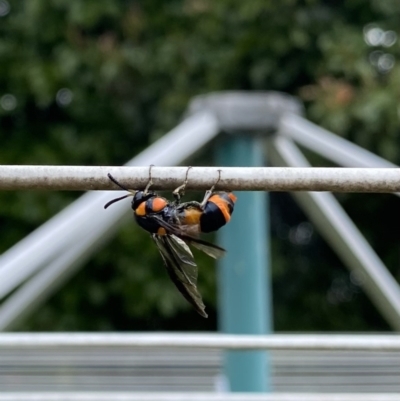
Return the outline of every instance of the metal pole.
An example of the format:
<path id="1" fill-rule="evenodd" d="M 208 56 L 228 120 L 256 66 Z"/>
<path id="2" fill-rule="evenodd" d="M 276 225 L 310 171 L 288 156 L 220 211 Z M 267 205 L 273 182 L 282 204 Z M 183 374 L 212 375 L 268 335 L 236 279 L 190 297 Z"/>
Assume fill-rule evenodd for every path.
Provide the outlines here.
<path id="1" fill-rule="evenodd" d="M 364 393 L 285 393 L 261 394 L 250 394 L 244 393 L 238 394 L 222 394 L 206 392 L 199 393 L 179 392 L 166 393 L 154 392 L 39 392 L 35 393 L 21 392 L 9 392 L 0 394 L 0 401 L 106 401 L 400 401 L 399 395 L 394 393 L 376 393 L 372 394 Z"/>
<path id="2" fill-rule="evenodd" d="M 69 249 L 62 253 L 46 267 L 42 269 L 25 283 L 18 288 L 8 297 L 3 301 L 0 307 L 0 331 L 11 330 L 21 321 L 32 313 L 37 307 L 43 303 L 63 284 L 73 275 L 80 266 L 84 264 L 101 245 L 109 241 L 114 234 L 118 227 L 114 225 L 100 237 L 95 242 L 91 236 L 88 228 L 82 227 L 82 232 L 86 232 L 86 236 Z M 90 230 L 95 229 L 91 225 Z"/>
<path id="3" fill-rule="evenodd" d="M 222 171 L 221 179 L 216 189 L 276 191 L 299 191 L 304 190 L 342 192 L 391 192 L 400 191 L 400 168 L 360 168 L 276 167 L 215 167 L 194 167 L 190 169 L 187 190 L 204 190 L 210 188 L 218 176 L 217 169 Z M 109 172 L 128 188 L 136 189 L 145 187 L 148 181 L 149 173 L 149 166 L 145 165 L 141 167 L 125 166 L 121 167 L 109 166 L 0 166 L 0 190 L 121 190 L 106 177 Z M 153 184 L 152 189 L 172 190 L 182 184 L 187 171 L 187 167 L 152 167 Z"/>
<path id="4" fill-rule="evenodd" d="M 342 166 L 351 167 L 368 167 L 391 168 L 397 167 L 396 165 L 369 151 L 307 120 L 301 116 L 289 112 L 284 114 L 280 120 L 279 131 L 283 135 L 292 139 L 297 143 Z"/>
<path id="5" fill-rule="evenodd" d="M 86 332 L 76 333 L 67 332 L 51 333 L 15 333 L 0 333 L 0 351 L 15 348 L 36 348 L 45 350 L 65 348 L 64 352 L 72 347 L 85 349 L 102 347 L 125 348 L 134 349 L 154 347 L 158 348 L 201 349 L 248 350 L 268 350 L 307 351 L 332 351 L 396 352 L 400 351 L 400 336 L 392 334 L 292 334 L 248 335 L 208 333 L 190 333 L 152 332 L 134 333 L 127 332 L 91 333 Z"/>
<path id="6" fill-rule="evenodd" d="M 272 327 L 271 304 L 271 295 L 268 270 L 269 260 L 269 251 L 267 197 L 266 193 L 254 192 L 241 192 L 238 198 L 232 220 L 229 225 L 218 232 L 219 243 L 228 250 L 226 257 L 219 262 L 219 322 L 220 330 L 225 333 L 264 334 L 269 333 Z M 243 351 L 241 352 L 227 352 L 225 359 L 225 369 L 229 382 L 230 390 L 236 392 L 244 391 L 249 392 L 264 392 L 270 390 L 269 375 L 269 364 L 266 353 L 261 351 Z M 259 166 L 264 164 L 263 145 L 260 138 L 249 136 L 231 136 L 217 147 L 217 164 L 228 166 Z"/>
<path id="7" fill-rule="evenodd" d="M 345 264 L 355 273 L 362 286 L 383 316 L 395 331 L 400 331 L 400 287 L 388 270 L 332 194 L 328 193 L 306 192 L 292 194 L 297 200 L 302 208 Z M 272 160 L 276 164 L 281 164 L 289 166 L 309 166 L 308 162 L 294 143 L 289 139 L 283 136 L 277 136 L 270 144 L 268 149 Z"/>

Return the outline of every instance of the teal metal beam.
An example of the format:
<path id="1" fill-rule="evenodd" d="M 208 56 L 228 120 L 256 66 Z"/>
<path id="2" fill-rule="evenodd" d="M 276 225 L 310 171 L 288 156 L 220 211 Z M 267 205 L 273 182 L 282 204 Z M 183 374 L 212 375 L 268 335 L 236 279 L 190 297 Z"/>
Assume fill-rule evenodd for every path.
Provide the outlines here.
<path id="1" fill-rule="evenodd" d="M 271 290 L 269 268 L 269 230 L 267 193 L 263 192 L 239 192 L 234 212 L 230 223 L 218 232 L 219 244 L 228 250 L 227 255 L 219 263 L 219 329 L 225 333 L 256 334 L 266 334 L 272 331 L 272 322 Z M 228 351 L 225 356 L 224 367 L 230 390 L 236 392 L 265 392 L 270 391 L 268 354 L 264 351 Z M 264 165 L 264 141 L 259 137 L 250 134 L 246 136 L 232 135 L 226 138 L 217 148 L 217 165 L 226 166 L 246 166 L 251 167 Z"/>

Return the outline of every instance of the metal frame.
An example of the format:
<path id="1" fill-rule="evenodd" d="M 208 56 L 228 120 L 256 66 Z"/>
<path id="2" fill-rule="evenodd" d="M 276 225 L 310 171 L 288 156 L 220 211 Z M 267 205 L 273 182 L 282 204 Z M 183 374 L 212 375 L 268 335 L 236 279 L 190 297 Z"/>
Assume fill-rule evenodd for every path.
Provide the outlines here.
<path id="1" fill-rule="evenodd" d="M 307 120 L 301 116 L 288 112 L 283 115 L 279 123 L 278 133 L 294 140 L 295 142 L 336 163 L 339 165 L 349 167 L 386 168 L 398 168 L 398 166 L 367 150 L 337 135 L 333 134 L 327 130 Z"/>
<path id="2" fill-rule="evenodd" d="M 386 170 L 363 170 L 346 182 L 342 179 L 351 170 L 336 172 L 331 168 L 329 180 L 325 172 L 315 181 L 317 169 L 304 170 L 301 177 L 291 170 L 274 170 L 281 175 L 279 180 L 272 181 L 273 170 L 262 169 L 265 180 L 258 180 L 258 189 L 304 190 L 314 184 L 314 190 L 331 189 L 337 191 L 345 185 L 348 191 L 355 182 L 357 191 L 371 189 L 371 182 L 375 179 L 373 192 L 380 188 L 390 192 L 399 190 L 399 174 L 394 165 L 316 126 L 297 115 L 301 108 L 297 102 L 287 96 L 275 94 L 224 93 L 198 97 L 189 108 L 192 114 L 177 127 L 131 161 L 129 165 L 174 165 L 183 161 L 215 137 L 221 131 L 233 133 L 246 131 L 250 135 L 275 132 L 291 138 L 335 162 L 348 166 L 384 168 Z M 31 278 L 9 297 L 0 307 L 0 330 L 10 328 L 25 313 L 42 301 L 96 250 L 116 229 L 128 212 L 124 204 L 117 204 L 106 213 L 98 214 L 109 197 L 108 193 L 92 193 L 83 196 L 73 204 L 0 257 L 0 298 L 4 297 L 25 281 Z M 311 194 L 296 194 L 300 202 L 347 265 L 360 275 L 370 296 L 394 329 L 400 331 L 400 293 L 398 285 L 347 217 L 329 194 Z M 291 164 L 296 158 L 289 148 L 295 149 L 281 138 L 281 143 L 275 142 L 275 153 L 284 163 Z M 207 172 L 199 170 L 198 188 L 208 187 L 216 172 L 214 167 L 201 179 L 200 175 Z M 27 187 L 26 181 L 13 182 L 15 176 L 2 181 L 3 188 Z M 182 171 L 176 170 L 177 175 L 167 183 L 172 187 L 182 180 Z M 100 180 L 107 189 L 113 188 L 106 179 L 103 169 Z M 86 399 L 79 395 L 69 394 L 72 398 L 62 395 L 61 399 Z M 187 346 L 193 347 L 195 339 L 186 335 Z M 20 400 L 38 398 L 33 394 L 24 394 Z M 86 184 L 92 189 L 97 185 L 86 177 Z M 234 175 L 231 179 L 232 186 L 243 184 L 244 178 L 236 184 Z M 386 347 L 382 337 L 374 347 Z M 144 169 L 139 180 L 142 184 L 147 179 Z M 345 399 L 342 394 L 332 396 L 325 399 Z M 398 337 L 390 337 L 389 351 Z M 348 343 L 349 349 L 357 349 L 357 343 Z M 289 399 L 301 399 L 302 395 L 289 395 Z M 148 399 L 146 395 L 127 399 Z M 256 188 L 253 180 L 246 189 Z M 330 347 L 337 337 L 329 338 Z M 224 177 L 223 185 L 229 185 L 228 179 Z M 201 399 L 184 395 L 184 399 Z M 241 399 L 223 395 L 224 399 Z M 312 396 L 307 395 L 302 399 L 312 400 Z M 361 400 L 367 400 L 369 396 L 363 394 Z M 161 399 L 168 399 L 168 395 L 160 395 Z M 37 187 L 45 186 L 43 179 Z M 260 349 L 252 344 L 249 349 Z M 307 172 L 315 171 L 305 179 Z M 360 174 L 369 176 L 361 179 Z M 265 395 L 262 399 L 272 399 Z M 141 396 L 131 394 L 127 397 Z M 213 399 L 207 394 L 207 400 Z M 279 399 L 274 393 L 273 399 Z M 18 334 L 11 334 L 16 339 Z M 268 177 L 271 182 L 266 184 Z M 246 393 L 245 399 L 250 399 Z"/>
<path id="3" fill-rule="evenodd" d="M 348 268 L 356 274 L 357 278 L 383 316 L 384 316 L 394 330 L 400 331 L 400 287 L 383 263 L 332 194 L 328 193 L 306 192 L 291 193 L 304 211 L 314 223 L 322 235 L 332 247 Z M 270 156 L 274 163 L 286 166 L 299 166 L 306 167 L 310 166 L 305 158 L 293 141 L 283 136 L 277 136 L 270 144 Z"/>
<path id="4" fill-rule="evenodd" d="M 218 261 L 218 328 L 222 333 L 251 334 L 264 335 L 270 333 L 273 329 L 272 294 L 269 237 L 269 194 L 265 192 L 257 192 L 253 191 L 241 193 L 238 201 L 235 206 L 235 218 L 230 222 L 230 226 L 217 232 L 218 243 L 228 251 L 225 257 Z M 270 374 L 271 370 L 268 353 L 261 352 L 225 352 L 224 357 L 224 370 L 230 390 L 234 392 L 271 392 Z M 249 135 L 226 138 L 217 149 L 216 163 L 226 166 L 259 166 L 265 163 L 262 139 Z"/>
<path id="5" fill-rule="evenodd" d="M 189 173 L 189 179 L 186 190 L 207 190 L 218 180 L 218 170 L 221 170 L 221 178 L 216 189 L 226 189 L 238 191 L 320 191 L 343 192 L 370 192 L 389 193 L 400 191 L 400 170 L 396 168 L 337 168 L 283 167 L 221 167 L 192 167 Z M 149 172 L 149 167 L 111 167 L 73 166 L 0 166 L 0 190 L 77 190 L 81 191 L 96 190 L 121 190 L 107 178 L 109 172 L 128 188 L 144 188 L 148 182 Z M 181 185 L 185 178 L 188 167 L 152 167 L 152 189 L 167 190 L 172 190 Z"/>
<path id="6" fill-rule="evenodd" d="M 39 348 L 43 347 L 52 348 L 73 346 L 78 347 L 134 347 L 139 348 L 148 347 L 189 348 L 237 350 L 284 350 L 357 351 L 383 351 L 387 352 L 400 351 L 400 336 L 391 334 L 371 335 L 311 334 L 277 334 L 263 335 L 186 333 L 47 333 L 0 333 L 0 349 L 9 349 L 14 347 Z"/>
<path id="7" fill-rule="evenodd" d="M 106 213 L 99 213 L 103 205 L 109 198 L 109 193 L 91 193 L 83 196 L 59 214 L 0 256 L 0 298 L 5 296 L 26 280 L 41 270 L 40 274 L 34 277 L 14 293 L 0 306 L 0 329 L 10 328 L 21 313 L 26 313 L 53 291 L 107 239 L 111 235 L 127 213 L 125 205 L 117 204 Z M 336 162 L 340 162 L 348 166 L 373 166 L 384 170 L 360 170 L 356 175 L 368 174 L 374 176 L 376 171 L 381 175 L 374 178 L 376 185 L 386 186 L 382 174 L 395 185 L 399 170 L 392 170 L 394 165 L 340 138 L 292 113 L 300 110 L 297 103 L 275 95 L 269 98 L 258 97 L 252 106 L 261 111 L 259 105 L 270 108 L 269 113 L 263 113 L 260 120 L 248 119 L 244 124 L 249 130 L 260 131 L 262 127 L 272 130 L 275 124 L 279 127 L 278 134 L 290 137 Z M 208 97 L 200 97 L 194 100 L 189 109 L 194 113 L 168 134 L 128 163 L 129 165 L 174 164 L 182 161 L 217 135 L 222 128 L 232 132 L 234 120 L 238 123 L 239 96 L 233 95 L 231 103 L 217 93 Z M 299 175 L 293 170 L 274 170 L 276 174 L 283 174 L 276 180 L 271 180 L 274 169 L 261 169 L 256 172 L 262 175 L 258 182 L 258 189 L 267 188 L 295 189 Z M 327 174 L 331 176 L 329 185 L 337 190 L 339 179 L 351 171 L 327 169 L 317 178 L 326 184 Z M 342 249 L 342 257 L 359 265 L 359 271 L 368 271 L 364 262 L 359 262 L 362 255 L 355 255 L 347 249 Z M 379 295 L 378 298 L 387 298 L 390 310 L 397 310 L 390 320 L 398 328 L 399 315 L 398 296 L 394 297 L 394 303 L 387 297 Z M 381 292 L 398 293 L 398 284 L 389 279 L 382 282 Z M 315 169 L 301 170 L 302 175 L 310 172 L 311 176 L 302 176 L 303 186 L 296 189 L 303 189 L 311 183 Z M 198 174 L 207 172 L 193 168 L 193 179 L 199 178 Z M 215 175 L 215 169 L 210 169 L 205 180 L 210 180 Z M 182 170 L 175 170 L 175 180 L 182 180 Z M 147 167 L 142 169 L 142 181 L 146 179 Z M 111 187 L 102 170 L 102 179 Z M 170 173 L 173 171 L 160 169 L 159 173 Z M 358 177 L 363 184 L 370 179 Z M 245 179 L 248 172 L 244 171 L 241 179 Z M 269 185 L 265 185 L 266 178 L 272 181 Z M 290 113 L 283 113 L 284 105 Z M 245 98 L 255 100 L 246 93 Z M 318 186 L 312 188 L 322 189 L 320 181 Z M 352 176 L 351 181 L 357 181 L 357 177 Z M 208 104 L 209 110 L 204 108 L 204 104 Z M 234 183 L 234 175 L 229 184 Z M 200 184 L 206 186 L 204 179 Z M 257 188 L 253 181 L 252 187 Z M 232 170 L 235 175 L 239 172 Z"/>
<path id="8" fill-rule="evenodd" d="M 236 393 L 232 394 L 226 393 L 149 393 L 102 392 L 58 393 L 53 392 L 31 393 L 13 393 L 0 393 L 0 401 L 105 401 L 400 401 L 400 395 L 396 394 L 384 393 L 367 394 L 363 393 L 337 393 L 333 394 L 325 393 L 263 393 L 256 394 L 246 393 Z"/>

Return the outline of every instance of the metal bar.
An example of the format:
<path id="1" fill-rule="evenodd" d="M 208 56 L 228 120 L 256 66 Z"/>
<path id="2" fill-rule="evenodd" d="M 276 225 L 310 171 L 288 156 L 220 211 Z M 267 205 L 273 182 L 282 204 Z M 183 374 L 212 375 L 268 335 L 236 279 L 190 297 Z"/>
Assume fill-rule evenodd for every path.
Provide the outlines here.
<path id="1" fill-rule="evenodd" d="M 42 267 L 56 259 L 67 249 L 75 252 L 75 257 L 78 261 L 83 250 L 76 247 L 77 243 L 84 240 L 89 235 L 94 247 L 102 245 L 102 237 L 112 228 L 118 226 L 130 211 L 126 203 L 121 202 L 114 205 L 105 212 L 103 206 L 114 194 L 107 192 L 89 192 L 80 198 L 4 253 L 0 256 L 0 299 L 5 296 Z M 128 165 L 149 165 L 153 163 L 160 165 L 171 165 L 180 163 L 215 137 L 219 131 L 219 126 L 215 117 L 208 113 L 200 113 L 190 117 L 130 161 Z M 59 274 L 70 266 L 64 263 L 59 265 Z"/>
<path id="2" fill-rule="evenodd" d="M 346 192 L 393 192 L 400 191 L 400 168 L 331 168 L 301 167 L 295 168 L 281 167 L 194 167 L 189 172 L 189 181 L 186 189 L 201 190 L 209 189 L 218 178 L 218 170 L 222 170 L 221 179 L 217 187 L 220 189 L 262 191 L 302 191 L 306 190 L 317 191 Z M 107 173 L 110 173 L 128 188 L 144 188 L 149 178 L 149 167 L 129 167 L 53 166 L 9 166 L 0 166 L 0 190 L 25 190 L 29 189 L 52 190 L 121 190 L 107 178 Z M 183 183 L 188 167 L 152 167 L 153 189 L 173 190 Z M 158 159 L 153 161 L 161 163 Z"/>
<path id="3" fill-rule="evenodd" d="M 237 350 L 296 350 L 309 351 L 313 350 L 334 351 L 400 351 L 400 335 L 393 334 L 365 335 L 317 334 L 282 334 L 258 335 L 203 333 L 196 334 L 188 333 L 98 333 L 0 333 L 0 349 L 9 349 L 13 347 L 39 348 L 78 347 L 135 347 L 139 348 L 148 347 L 165 347 Z"/>
<path id="4" fill-rule="evenodd" d="M 95 243 L 89 233 L 94 228 L 91 226 L 88 231 L 87 227 L 82 227 L 82 232 L 86 232 L 86 236 L 75 244 L 73 248 L 68 249 L 46 267 L 40 271 L 3 301 L 0 308 L 0 331 L 10 330 L 17 325 L 19 321 L 26 317 L 47 299 L 78 269 L 80 265 L 86 262 L 97 248 L 103 243 L 105 243 L 114 235 L 117 228 L 115 226 L 106 232 Z M 76 258 L 79 254 L 79 259 Z"/>
<path id="5" fill-rule="evenodd" d="M 350 270 L 354 271 L 361 284 L 383 316 L 395 330 L 400 331 L 400 287 L 393 277 L 332 194 L 310 192 L 312 193 L 293 193 L 293 195 L 327 241 Z M 309 166 L 308 162 L 293 142 L 282 136 L 278 136 L 273 142 L 271 157 L 274 163 L 292 166 Z"/>
<path id="6" fill-rule="evenodd" d="M 0 393 L 0 401 L 400 401 L 400 395 L 393 393 L 287 393 L 276 393 L 262 394 L 240 393 L 233 394 L 223 393 L 195 393 L 185 392 L 179 393 L 173 392 L 169 393 L 149 392 L 127 393 L 129 392 L 36 392 L 25 393 L 17 392 L 11 392 L 9 393 Z"/>
<path id="7" fill-rule="evenodd" d="M 219 329 L 226 333 L 266 334 L 272 330 L 272 302 L 269 266 L 269 241 L 267 205 L 267 193 L 243 192 L 239 197 L 235 205 L 234 219 L 230 222 L 230 226 L 217 232 L 218 242 L 228 250 L 227 255 L 219 261 Z M 259 392 L 270 391 L 269 374 L 269 365 L 266 352 L 230 352 L 225 355 L 225 372 L 229 381 L 231 390 L 236 392 L 245 391 Z M 217 147 L 217 162 L 223 165 L 259 166 L 264 164 L 263 143 L 262 139 L 250 135 L 245 136 L 229 137 Z"/>
<path id="8" fill-rule="evenodd" d="M 305 147 L 342 166 L 353 167 L 394 168 L 398 166 L 349 141 L 338 136 L 298 115 L 290 113 L 285 113 L 280 121 L 279 132 Z"/>

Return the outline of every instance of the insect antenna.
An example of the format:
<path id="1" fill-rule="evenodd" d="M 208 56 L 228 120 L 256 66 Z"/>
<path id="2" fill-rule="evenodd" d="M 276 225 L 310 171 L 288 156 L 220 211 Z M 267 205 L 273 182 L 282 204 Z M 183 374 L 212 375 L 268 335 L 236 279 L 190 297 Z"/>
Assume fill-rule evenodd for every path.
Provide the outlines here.
<path id="1" fill-rule="evenodd" d="M 129 189 L 120 183 L 109 173 L 107 174 L 108 178 L 115 184 L 122 189 L 127 191 L 130 193 L 121 197 L 116 198 L 108 202 L 104 205 L 104 209 L 108 208 L 111 204 L 112 204 L 128 197 L 133 196 L 135 195 L 136 191 Z"/>
<path id="2" fill-rule="evenodd" d="M 132 191 L 120 183 L 109 173 L 107 175 L 110 180 L 115 184 L 122 189 L 127 191 L 130 192 Z"/>
<path id="3" fill-rule="evenodd" d="M 125 195 L 121 197 L 116 198 L 108 202 L 104 205 L 104 209 L 106 209 L 111 205 L 114 203 L 115 203 L 121 200 L 131 196 L 134 196 L 134 194 L 128 194 L 126 195 Z"/>

